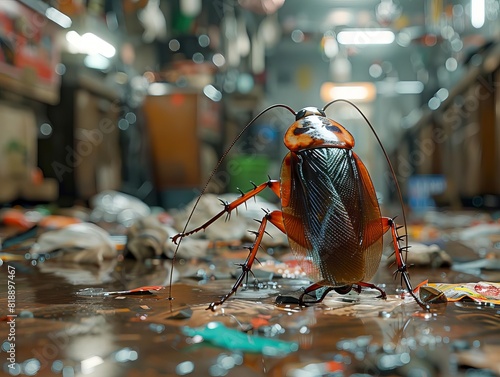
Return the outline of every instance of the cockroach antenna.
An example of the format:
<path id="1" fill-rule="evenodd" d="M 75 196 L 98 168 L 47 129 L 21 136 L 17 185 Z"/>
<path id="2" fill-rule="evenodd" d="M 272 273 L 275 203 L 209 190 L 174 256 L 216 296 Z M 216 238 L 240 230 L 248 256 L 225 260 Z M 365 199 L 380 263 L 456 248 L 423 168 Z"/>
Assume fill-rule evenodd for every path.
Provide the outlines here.
<path id="1" fill-rule="evenodd" d="M 290 106 L 283 104 L 274 104 L 261 111 L 245 126 L 235 138 L 224 152 L 214 168 L 197 198 L 185 224 L 179 238 L 175 237 L 171 238 L 176 245 L 172 258 L 171 263 L 169 281 L 169 294 L 168 299 L 173 300 L 174 298 L 172 294 L 173 276 L 173 272 L 176 258 L 183 236 L 186 235 L 186 231 L 198 204 L 204 194 L 205 194 L 208 187 L 214 176 L 227 156 L 234 146 L 246 131 L 249 128 L 263 115 L 274 108 L 283 108 L 290 111 L 295 117 L 296 113 Z"/>
<path id="2" fill-rule="evenodd" d="M 240 274 L 229 292 L 209 305 L 207 309 L 214 311 L 231 297 L 250 274 L 269 222 L 287 235 L 290 247 L 298 262 L 315 282 L 306 287 L 299 298 L 290 301 L 303 306 L 320 302 L 330 290 L 334 290 L 340 294 L 346 294 L 353 289 L 358 292 L 366 288 L 378 289 L 380 298 L 386 298 L 386 292 L 369 281 L 377 271 L 383 252 L 383 234 L 390 230 L 397 264 L 397 269 L 410 294 L 423 309 L 430 311 L 429 302 L 425 302 L 416 296 L 409 278 L 404 252 L 409 244 L 405 236 L 405 246 L 401 246 L 403 239 L 399 236 L 395 222 L 391 217 L 382 216 L 375 189 L 367 168 L 353 149 L 355 142 L 354 138 L 344 126 L 326 116 L 325 110 L 334 103 L 344 102 L 355 108 L 367 123 L 382 150 L 394 180 L 402 210 L 404 226 L 407 230 L 406 217 L 401 191 L 388 155 L 372 125 L 357 106 L 345 99 L 329 102 L 322 110 L 315 107 L 306 107 L 296 113 L 286 105 L 274 105 L 261 112 L 240 132 L 219 161 L 194 206 L 182 232 L 173 237 L 174 244 L 185 237 L 206 229 L 218 219 L 239 207 L 266 189 L 272 190 L 280 199 L 281 208 L 265 213 L 262 218 L 251 249 Z M 245 131 L 264 113 L 276 107 L 283 107 L 295 115 L 295 119 L 285 132 L 284 143 L 288 151 L 282 162 L 279 180 L 271 180 L 255 185 L 253 189 L 224 206 L 223 210 L 205 221 L 202 225 L 187 231 L 188 224 L 199 200 L 206 190 L 208 183 L 228 153 Z M 307 297 L 314 291 L 320 299 L 311 301 Z M 170 293 L 172 290 L 172 272 L 170 278 Z M 355 217 L 355 221 L 344 221 Z"/>

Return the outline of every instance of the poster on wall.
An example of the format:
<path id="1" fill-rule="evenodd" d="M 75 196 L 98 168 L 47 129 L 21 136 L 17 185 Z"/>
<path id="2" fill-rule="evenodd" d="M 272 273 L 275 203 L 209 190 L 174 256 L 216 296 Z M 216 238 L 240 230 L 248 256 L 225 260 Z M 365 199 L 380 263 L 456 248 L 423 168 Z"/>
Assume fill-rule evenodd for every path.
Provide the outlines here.
<path id="1" fill-rule="evenodd" d="M 55 38 L 59 27 L 42 15 L 14 0 L 1 0 L 0 5 L 0 87 L 42 102 L 54 104 L 59 101 L 60 76 L 56 71 L 57 66 L 60 62 L 60 49 Z"/>

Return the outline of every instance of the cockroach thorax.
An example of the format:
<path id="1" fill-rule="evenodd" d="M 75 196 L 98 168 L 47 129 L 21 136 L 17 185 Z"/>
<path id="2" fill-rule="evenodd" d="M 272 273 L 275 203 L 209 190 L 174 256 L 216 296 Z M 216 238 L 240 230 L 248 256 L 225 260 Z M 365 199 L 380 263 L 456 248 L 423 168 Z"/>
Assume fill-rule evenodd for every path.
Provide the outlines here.
<path id="1" fill-rule="evenodd" d="M 327 118 L 324 111 L 313 107 L 306 107 L 296 113 L 296 121 L 290 126 L 285 135 L 284 142 L 287 148 L 292 151 L 297 151 L 314 148 L 330 147 L 346 149 L 350 149 L 354 147 L 354 138 L 344 127 L 335 121 Z"/>

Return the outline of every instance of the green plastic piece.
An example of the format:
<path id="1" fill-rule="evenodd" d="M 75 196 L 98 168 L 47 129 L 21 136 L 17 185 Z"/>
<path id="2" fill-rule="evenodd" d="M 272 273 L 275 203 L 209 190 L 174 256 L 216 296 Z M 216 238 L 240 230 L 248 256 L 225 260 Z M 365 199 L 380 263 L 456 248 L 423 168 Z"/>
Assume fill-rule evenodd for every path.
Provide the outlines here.
<path id="1" fill-rule="evenodd" d="M 290 342 L 257 336 L 250 335 L 234 329 L 228 328 L 223 324 L 219 322 L 209 322 L 206 326 L 197 328 L 183 327 L 182 330 L 184 334 L 191 337 L 200 336 L 206 341 L 223 348 L 252 353 L 261 353 L 270 356 L 282 356 L 298 350 L 298 344 L 294 342 Z"/>

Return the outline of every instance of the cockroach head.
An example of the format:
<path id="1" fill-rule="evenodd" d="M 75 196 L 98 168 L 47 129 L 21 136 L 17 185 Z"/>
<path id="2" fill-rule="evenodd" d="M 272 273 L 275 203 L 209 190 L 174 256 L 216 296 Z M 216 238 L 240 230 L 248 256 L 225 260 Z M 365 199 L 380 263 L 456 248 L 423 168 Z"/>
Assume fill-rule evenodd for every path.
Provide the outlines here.
<path id="1" fill-rule="evenodd" d="M 310 115 L 315 115 L 319 116 L 326 117 L 326 113 L 322 110 L 315 107 L 305 107 L 297 112 L 295 117 L 296 121 L 297 121 Z"/>
<path id="2" fill-rule="evenodd" d="M 323 110 L 313 107 L 306 107 L 296 113 L 296 120 L 289 128 L 286 133 L 284 138 L 284 142 L 287 148 L 294 152 L 307 149 L 316 148 L 335 148 L 350 149 L 354 147 L 354 138 L 345 128 L 338 123 L 328 118 Z"/>

